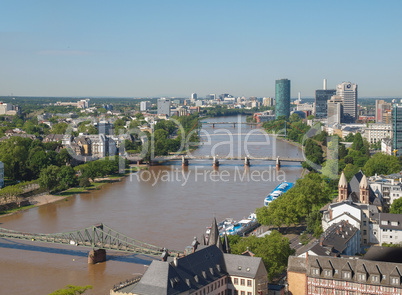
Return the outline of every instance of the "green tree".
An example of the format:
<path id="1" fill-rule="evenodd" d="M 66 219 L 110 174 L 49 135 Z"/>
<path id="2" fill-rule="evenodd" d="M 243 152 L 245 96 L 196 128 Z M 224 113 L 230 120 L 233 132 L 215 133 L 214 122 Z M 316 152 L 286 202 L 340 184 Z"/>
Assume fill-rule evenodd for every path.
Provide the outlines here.
<path id="1" fill-rule="evenodd" d="M 85 286 L 81 286 L 67 285 L 65 288 L 57 290 L 49 294 L 50 295 L 76 295 L 85 293 L 88 290 L 94 288 L 90 285 Z"/>
<path id="2" fill-rule="evenodd" d="M 394 214 L 402 214 L 402 198 L 401 198 L 394 200 L 392 204 L 391 205 L 389 213 Z"/>
<path id="3" fill-rule="evenodd" d="M 91 186 L 91 184 L 89 178 L 86 176 L 84 176 L 80 178 L 79 185 L 80 187 L 84 187 L 85 188 Z"/>
<path id="4" fill-rule="evenodd" d="M 399 172 L 400 168 L 399 160 L 396 157 L 388 155 L 381 153 L 377 153 L 371 157 L 365 164 L 363 169 L 364 173 L 368 176 L 371 176 L 377 173 L 378 174 L 384 174 L 386 175 L 394 173 Z"/>
<path id="5" fill-rule="evenodd" d="M 70 166 L 62 166 L 59 171 L 57 175 L 58 182 L 61 189 L 65 189 L 76 186 L 78 184 L 74 169 Z"/>
<path id="6" fill-rule="evenodd" d="M 62 123 L 58 123 L 52 126 L 52 130 L 51 128 L 50 133 L 55 134 L 65 134 L 66 131 L 68 127 L 68 124 L 63 122 Z"/>
<path id="7" fill-rule="evenodd" d="M 246 238 L 242 238 L 235 244 L 231 244 L 231 250 L 233 254 L 240 254 L 247 250 L 247 248 L 252 252 L 258 257 L 261 257 L 266 268 L 268 273 L 268 278 L 270 281 L 277 275 L 282 273 L 287 267 L 288 257 L 294 253 L 289 244 L 289 240 L 276 231 L 272 231 L 272 233 L 262 238 L 258 238 L 255 236 L 250 236 Z"/>
<path id="8" fill-rule="evenodd" d="M 38 179 L 40 187 L 46 188 L 46 189 L 50 191 L 57 187 L 58 183 L 58 174 L 60 170 L 60 168 L 54 165 L 50 165 L 42 170 L 40 174 Z"/>
<path id="9" fill-rule="evenodd" d="M 344 141 L 347 142 L 353 142 L 354 140 L 354 135 L 353 133 L 349 133 L 346 137 L 345 135 Z"/>

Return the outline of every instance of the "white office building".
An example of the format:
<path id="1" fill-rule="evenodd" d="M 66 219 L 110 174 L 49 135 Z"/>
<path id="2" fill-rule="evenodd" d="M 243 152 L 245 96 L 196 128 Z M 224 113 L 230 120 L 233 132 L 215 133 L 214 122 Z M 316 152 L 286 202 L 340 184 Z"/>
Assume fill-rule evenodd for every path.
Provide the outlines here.
<path id="1" fill-rule="evenodd" d="M 336 95 L 342 97 L 343 101 L 343 111 L 345 116 L 348 115 L 355 121 L 357 118 L 358 113 L 357 112 L 357 101 L 358 97 L 357 88 L 357 84 L 354 84 L 350 82 L 344 82 L 342 83 L 337 85 L 336 90 Z"/>
<path id="2" fill-rule="evenodd" d="M 151 107 L 151 102 L 149 101 L 141 101 L 140 104 L 140 111 L 143 112 L 149 110 Z"/>

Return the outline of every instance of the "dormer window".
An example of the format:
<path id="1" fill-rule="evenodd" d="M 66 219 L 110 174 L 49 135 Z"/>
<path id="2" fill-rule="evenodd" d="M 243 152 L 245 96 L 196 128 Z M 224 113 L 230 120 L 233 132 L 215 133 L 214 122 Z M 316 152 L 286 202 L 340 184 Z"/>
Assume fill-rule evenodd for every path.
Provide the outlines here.
<path id="1" fill-rule="evenodd" d="M 373 275 L 371 279 L 372 279 L 372 282 L 378 282 L 379 280 L 379 276 L 377 275 Z"/>
<path id="2" fill-rule="evenodd" d="M 361 281 L 365 281 L 366 279 L 366 275 L 364 274 L 358 274 L 358 280 Z"/>
<path id="3" fill-rule="evenodd" d="M 311 271 L 312 274 L 315 275 L 319 275 L 319 269 L 317 268 L 312 268 Z"/>
<path id="4" fill-rule="evenodd" d="M 391 277 L 391 284 L 395 285 L 399 285 L 400 283 L 400 279 L 397 277 Z"/>
<path id="5" fill-rule="evenodd" d="M 342 274 L 342 278 L 345 279 L 350 279 L 351 277 L 351 272 L 349 271 L 343 271 Z"/>

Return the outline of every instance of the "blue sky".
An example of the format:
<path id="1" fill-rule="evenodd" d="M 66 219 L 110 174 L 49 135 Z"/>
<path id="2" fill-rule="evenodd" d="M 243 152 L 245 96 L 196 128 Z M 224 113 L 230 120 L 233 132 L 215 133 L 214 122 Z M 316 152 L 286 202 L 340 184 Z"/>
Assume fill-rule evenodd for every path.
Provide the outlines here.
<path id="1" fill-rule="evenodd" d="M 391 96 L 402 97 L 402 20 L 400 16 L 402 1 L 325 1 L 267 1 L 147 1 L 35 0 L 0 0 L 0 95 L 31 96 L 119 96 L 123 97 L 188 96 L 195 91 L 200 97 L 210 93 L 230 93 L 234 95 L 257 96 L 274 96 L 275 79 L 286 78 L 291 80 L 292 97 L 296 97 L 299 90 L 303 96 L 313 97 L 315 89 L 321 89 L 323 77 L 328 79 L 328 88 L 333 88 L 339 83 L 347 80 L 359 85 L 359 96 Z"/>

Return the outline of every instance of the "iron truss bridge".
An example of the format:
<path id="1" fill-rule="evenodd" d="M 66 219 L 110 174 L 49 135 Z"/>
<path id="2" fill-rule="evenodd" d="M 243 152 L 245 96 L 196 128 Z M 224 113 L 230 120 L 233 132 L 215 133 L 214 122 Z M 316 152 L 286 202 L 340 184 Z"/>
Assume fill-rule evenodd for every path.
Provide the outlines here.
<path id="1" fill-rule="evenodd" d="M 29 233 L 0 228 L 0 238 L 23 240 L 38 242 L 76 246 L 85 247 L 94 249 L 94 248 L 139 254 L 154 256 L 161 256 L 164 250 L 160 247 L 136 240 L 118 232 L 103 224 L 96 225 L 79 230 L 68 232 L 49 234 Z M 169 251 L 170 255 L 182 254 L 177 251 Z"/>

